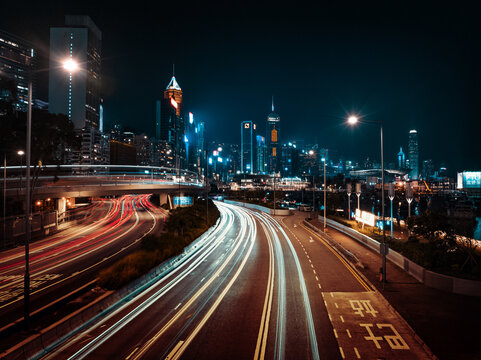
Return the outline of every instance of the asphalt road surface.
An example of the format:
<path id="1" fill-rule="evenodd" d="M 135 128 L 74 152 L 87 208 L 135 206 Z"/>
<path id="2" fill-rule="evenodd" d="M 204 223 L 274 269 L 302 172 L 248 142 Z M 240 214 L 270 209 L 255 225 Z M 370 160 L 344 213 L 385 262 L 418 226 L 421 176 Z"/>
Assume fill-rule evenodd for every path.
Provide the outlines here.
<path id="1" fill-rule="evenodd" d="M 81 226 L 74 226 L 30 245 L 30 272 L 31 312 L 44 306 L 94 280 L 101 268 L 108 265 L 124 253 L 136 246 L 142 237 L 155 229 L 164 218 L 164 214 L 150 203 L 147 195 L 129 195 L 116 199 L 102 200 L 94 203 L 87 209 L 89 220 L 84 219 Z M 23 247 L 19 247 L 0 253 L 0 329 L 8 326 L 11 322 L 23 317 L 25 256 Z"/>
<path id="2" fill-rule="evenodd" d="M 415 339 L 414 335 L 405 323 L 350 264 L 317 235 L 304 227 L 300 216 L 275 217 L 241 207 L 217 202 L 221 217 L 217 225 L 194 243 L 196 250 L 179 258 L 170 269 L 152 281 L 150 286 L 133 296 L 126 297 L 111 311 L 87 328 L 72 334 L 65 342 L 44 355 L 46 359 L 265 359 L 427 359 L 428 355 Z"/>

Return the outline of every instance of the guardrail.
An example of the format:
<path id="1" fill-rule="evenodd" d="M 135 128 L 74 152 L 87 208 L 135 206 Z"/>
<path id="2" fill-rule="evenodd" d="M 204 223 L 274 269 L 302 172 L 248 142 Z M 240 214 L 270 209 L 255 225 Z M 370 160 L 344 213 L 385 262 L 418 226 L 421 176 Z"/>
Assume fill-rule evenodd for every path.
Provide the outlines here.
<path id="1" fill-rule="evenodd" d="M 272 215 L 279 215 L 284 216 L 291 215 L 291 214 L 290 210 L 286 209 L 272 209 L 255 204 L 253 204 L 245 202 L 239 202 L 231 200 L 224 200 L 225 203 L 233 205 L 242 206 L 252 209 L 254 209 L 268 213 Z"/>
<path id="2" fill-rule="evenodd" d="M 0 352 L 0 359 L 11 360 L 36 359 L 40 358 L 65 339 L 78 333 L 97 320 L 116 309 L 130 299 L 134 297 L 166 275 L 171 271 L 180 266 L 193 255 L 201 249 L 203 240 L 219 225 L 220 221 L 219 219 L 216 224 L 210 228 L 192 243 L 185 247 L 183 252 L 175 257 L 165 261 L 153 269 L 148 273 L 117 291 L 109 291 L 96 300 L 71 314 L 54 324 L 42 330 L 25 340 L 9 349 Z"/>
<path id="3" fill-rule="evenodd" d="M 448 292 L 465 295 L 476 296 L 481 297 L 481 281 L 468 280 L 445 275 L 428 270 L 405 257 L 401 254 L 390 249 L 388 254 L 387 259 L 408 273 L 420 282 L 427 286 Z M 380 253 L 380 243 L 366 235 L 330 219 L 326 219 L 328 225 L 337 230 L 342 232 L 376 252 Z"/>

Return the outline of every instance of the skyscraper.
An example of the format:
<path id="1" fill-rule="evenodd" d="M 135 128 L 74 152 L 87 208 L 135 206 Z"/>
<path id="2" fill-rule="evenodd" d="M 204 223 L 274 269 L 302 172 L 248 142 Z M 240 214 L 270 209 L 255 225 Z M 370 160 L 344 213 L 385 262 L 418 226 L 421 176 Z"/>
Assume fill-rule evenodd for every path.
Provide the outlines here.
<path id="1" fill-rule="evenodd" d="M 398 165 L 398 169 L 404 169 L 406 166 L 406 161 L 404 152 L 402 151 L 402 147 L 400 147 L 400 150 L 398 154 L 397 153 Z"/>
<path id="2" fill-rule="evenodd" d="M 256 161 L 255 151 L 256 139 L 255 131 L 257 126 L 251 121 L 242 121 L 241 124 L 241 171 L 244 173 L 253 173 L 256 168 L 255 160 Z"/>
<path id="3" fill-rule="evenodd" d="M 30 79 L 32 81 L 33 91 L 32 99 L 35 100 L 35 82 L 34 71 L 36 64 L 36 53 L 32 46 L 26 41 L 6 32 L 0 30 L 0 77 L 11 81 L 12 88 L 16 90 L 16 98 L 6 89 L 0 89 L 0 99 L 8 100 L 8 97 L 12 97 L 12 100 L 15 110 L 27 112 L 28 104 L 28 84 Z"/>
<path id="4" fill-rule="evenodd" d="M 409 175 L 411 179 L 419 179 L 419 156 L 418 139 L 417 130 L 410 130 L 409 137 L 408 147 L 408 151 L 409 167 L 411 170 Z"/>
<path id="5" fill-rule="evenodd" d="M 66 27 L 54 27 L 50 29 L 50 54 L 49 77 L 49 112 L 65 114 L 73 122 L 75 129 L 90 128 L 99 130 L 100 110 L 100 78 L 101 56 L 101 32 L 90 17 L 81 15 L 65 15 Z M 68 73 L 62 66 L 62 62 L 70 58 L 79 64 L 79 69 L 74 73 Z"/>
<path id="6" fill-rule="evenodd" d="M 280 119 L 279 115 L 274 112 L 274 98 L 272 98 L 272 109 L 271 113 L 267 117 L 266 135 L 268 152 L 268 169 L 267 169 L 269 173 L 274 173 L 279 171 L 279 163 L 280 151 L 279 147 L 280 143 Z"/>
<path id="7" fill-rule="evenodd" d="M 257 164 L 255 171 L 256 172 L 260 174 L 265 174 L 266 172 L 267 165 L 266 161 L 267 153 L 266 141 L 265 137 L 260 135 L 256 135 L 256 166 Z"/>
<path id="8" fill-rule="evenodd" d="M 184 121 L 182 115 L 182 100 L 183 92 L 176 80 L 175 76 L 172 76 L 171 80 L 164 92 L 160 107 L 160 124 L 159 139 L 161 152 L 170 156 L 161 157 L 160 162 L 161 166 L 180 168 L 185 168 L 186 162 L 185 156 L 186 152 L 184 137 L 185 131 Z"/>

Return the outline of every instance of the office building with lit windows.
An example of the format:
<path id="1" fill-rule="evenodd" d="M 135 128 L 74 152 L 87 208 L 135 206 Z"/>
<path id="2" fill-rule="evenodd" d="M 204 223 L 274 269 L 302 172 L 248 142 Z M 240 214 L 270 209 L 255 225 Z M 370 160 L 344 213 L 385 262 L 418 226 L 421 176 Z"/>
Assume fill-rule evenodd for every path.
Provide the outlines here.
<path id="1" fill-rule="evenodd" d="M 0 99 L 11 101 L 14 105 L 15 111 L 27 111 L 28 103 L 28 86 L 30 79 L 32 82 L 32 95 L 33 103 L 35 100 L 35 72 L 37 58 L 36 57 L 36 52 L 32 46 L 26 41 L 5 31 L 0 30 L 0 78 L 10 81 L 12 86 L 16 92 L 16 96 L 8 89 L 0 89 Z"/>
<path id="2" fill-rule="evenodd" d="M 266 174 L 267 170 L 267 152 L 266 139 L 265 137 L 260 135 L 256 135 L 256 169 L 256 173 L 261 174 Z"/>
<path id="3" fill-rule="evenodd" d="M 100 116 L 100 78 L 101 56 L 101 32 L 88 16 L 66 15 L 65 19 L 66 27 L 51 27 L 50 32 L 50 54 L 49 77 L 49 112 L 67 115 L 74 125 L 75 129 L 90 128 L 99 130 Z M 62 67 L 62 63 L 70 59 L 78 64 L 78 70 L 70 73 Z"/>
<path id="4" fill-rule="evenodd" d="M 256 156 L 255 152 L 256 146 L 256 125 L 251 121 L 242 121 L 241 124 L 241 172 L 246 174 L 247 173 L 251 174 L 255 172 L 256 166 Z"/>
<path id="5" fill-rule="evenodd" d="M 182 101 L 183 93 L 175 77 L 173 75 L 168 85 L 163 94 L 163 98 L 160 103 L 160 122 L 156 131 L 159 135 L 158 139 L 160 152 L 165 156 L 160 156 L 160 166 L 176 168 L 186 168 L 187 164 L 186 155 L 187 151 L 185 143 L 189 140 L 185 136 L 185 126 L 182 114 Z"/>
<path id="6" fill-rule="evenodd" d="M 275 173 L 279 172 L 280 156 L 280 119 L 279 115 L 274 112 L 274 99 L 272 99 L 272 110 L 267 119 L 266 134 L 268 154 L 267 157 L 267 169 L 268 173 Z"/>
<path id="7" fill-rule="evenodd" d="M 410 130 L 409 136 L 408 149 L 408 153 L 409 167 L 411 170 L 409 174 L 410 178 L 415 180 L 419 178 L 420 171 L 419 170 L 419 154 L 418 139 L 418 135 L 416 130 Z"/>

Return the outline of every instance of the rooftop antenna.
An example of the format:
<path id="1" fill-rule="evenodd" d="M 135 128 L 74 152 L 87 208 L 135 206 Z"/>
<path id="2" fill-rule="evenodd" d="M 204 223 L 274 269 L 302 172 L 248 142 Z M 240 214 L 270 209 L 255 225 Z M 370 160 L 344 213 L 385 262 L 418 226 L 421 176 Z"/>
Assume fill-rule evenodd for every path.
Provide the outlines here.
<path id="1" fill-rule="evenodd" d="M 272 112 L 274 112 L 274 96 L 272 96 Z"/>
<path id="2" fill-rule="evenodd" d="M 175 76 L 175 63 L 173 63 L 173 74 L 172 72 L 174 78 Z"/>

